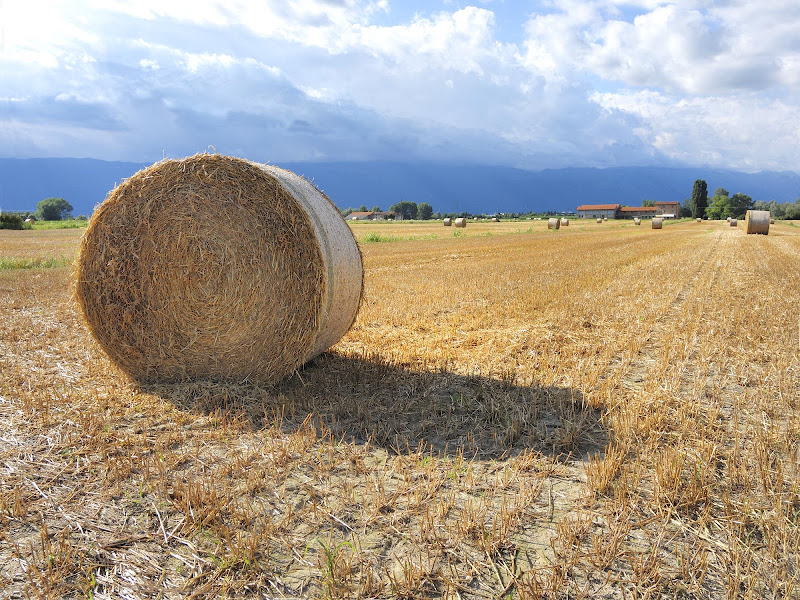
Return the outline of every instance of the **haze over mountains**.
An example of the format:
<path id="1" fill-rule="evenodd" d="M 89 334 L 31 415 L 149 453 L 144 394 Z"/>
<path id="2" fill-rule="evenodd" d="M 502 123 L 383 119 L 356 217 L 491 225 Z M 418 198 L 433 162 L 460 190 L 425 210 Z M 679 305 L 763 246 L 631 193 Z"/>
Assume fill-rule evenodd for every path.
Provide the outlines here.
<path id="1" fill-rule="evenodd" d="M 397 201 L 429 202 L 437 212 L 465 211 L 470 213 L 572 211 L 582 203 L 614 203 L 635 206 L 646 200 L 683 200 L 690 196 L 695 179 L 705 179 L 710 195 L 716 187 L 723 187 L 731 193 L 743 192 L 756 200 L 794 202 L 800 197 L 800 175 L 792 171 L 749 173 L 703 168 L 634 167 L 549 169 L 541 171 L 528 171 L 506 167 L 420 163 L 357 162 L 342 163 L 285 163 L 278 165 L 309 178 L 340 207 L 378 206 L 385 210 Z M 104 161 L 93 159 L 49 158 L 45 159 L 0 159 L 0 211 L 33 211 L 39 201 L 47 197 L 64 197 L 74 208 L 73 215 L 89 215 L 115 185 L 147 165 L 137 163 Z"/>

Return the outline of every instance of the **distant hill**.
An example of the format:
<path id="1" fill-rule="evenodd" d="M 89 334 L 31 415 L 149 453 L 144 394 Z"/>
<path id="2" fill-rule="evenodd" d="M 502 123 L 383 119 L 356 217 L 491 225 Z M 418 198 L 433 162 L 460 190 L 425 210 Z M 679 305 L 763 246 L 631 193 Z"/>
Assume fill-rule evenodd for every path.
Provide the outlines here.
<path id="1" fill-rule="evenodd" d="M 430 203 L 437 212 L 463 211 L 478 213 L 545 211 L 574 211 L 578 205 L 586 203 L 617 203 L 635 206 L 646 200 L 683 200 L 689 197 L 695 179 L 705 179 L 711 196 L 716 187 L 723 187 L 731 193 L 743 192 L 756 200 L 795 202 L 800 196 L 800 175 L 793 172 L 764 172 L 752 174 L 704 168 L 621 167 L 604 169 L 574 168 L 528 171 L 506 167 L 402 163 L 282 163 L 278 165 L 309 178 L 341 208 L 377 205 L 384 209 L 401 200 Z M 38 201 L 49 196 L 63 197 L 74 206 L 74 214 L 89 214 L 114 186 L 147 165 L 89 159 L 0 159 L 0 209 L 9 211 L 34 210 Z"/>
<path id="2" fill-rule="evenodd" d="M 0 209 L 7 211 L 35 211 L 37 202 L 48 197 L 62 197 L 72 205 L 74 215 L 90 215 L 93 210 L 122 179 L 130 176 L 145 166 L 137 163 L 112 162 L 93 159 L 48 158 L 44 159 L 0 159 Z"/>

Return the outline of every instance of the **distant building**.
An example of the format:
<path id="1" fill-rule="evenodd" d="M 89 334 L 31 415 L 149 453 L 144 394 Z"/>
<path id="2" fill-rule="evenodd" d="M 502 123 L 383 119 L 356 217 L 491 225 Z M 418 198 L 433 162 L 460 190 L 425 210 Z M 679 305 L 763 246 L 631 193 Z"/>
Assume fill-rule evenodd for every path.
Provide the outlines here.
<path id="1" fill-rule="evenodd" d="M 578 218 L 617 218 L 617 214 L 620 208 L 620 204 L 600 204 L 596 205 L 583 205 L 576 207 Z"/>
<path id="2" fill-rule="evenodd" d="M 401 219 L 396 219 L 396 216 L 394 212 L 385 212 L 370 211 L 366 212 L 352 212 L 347 217 L 348 220 L 368 221 L 397 220 L 403 220 Z"/>
<path id="3" fill-rule="evenodd" d="M 661 216 L 664 218 L 676 218 L 680 213 L 680 202 L 676 201 L 656 201 L 655 203 L 656 215 Z"/>
<path id="4" fill-rule="evenodd" d="M 624 218 L 631 219 L 636 217 L 643 218 L 641 217 L 651 218 L 657 214 L 657 209 L 654 207 L 621 207 L 618 212 L 619 218 Z"/>
<path id="5" fill-rule="evenodd" d="M 631 219 L 637 217 L 651 218 L 655 216 L 660 216 L 664 218 L 675 218 L 679 215 L 680 203 L 676 201 L 656 201 L 652 207 L 623 207 L 617 204 L 582 205 L 577 207 L 578 218 L 603 218 L 622 219 L 626 218 Z"/>

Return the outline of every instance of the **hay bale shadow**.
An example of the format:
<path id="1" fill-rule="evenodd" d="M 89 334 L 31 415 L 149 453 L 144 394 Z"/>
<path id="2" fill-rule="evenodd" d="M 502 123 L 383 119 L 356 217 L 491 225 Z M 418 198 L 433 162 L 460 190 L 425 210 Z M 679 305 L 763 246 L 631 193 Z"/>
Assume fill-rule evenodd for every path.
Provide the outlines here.
<path id="1" fill-rule="evenodd" d="M 518 385 L 512 381 L 480 376 L 464 375 L 446 371 L 430 372 L 391 363 L 379 356 L 355 358 L 328 351 L 284 381 L 271 386 L 248 383 L 197 381 L 192 383 L 142 386 L 142 391 L 162 397 L 183 410 L 209 414 L 221 411 L 243 421 L 254 430 L 276 426 L 287 432 L 295 431 L 310 419 L 318 428 L 328 428 L 337 438 L 349 442 L 374 444 L 396 454 L 421 448 L 436 454 L 469 456 L 483 459 L 507 457 L 530 449 L 563 461 L 602 452 L 608 441 L 608 434 L 602 423 L 602 411 L 588 405 L 579 390 L 568 387 Z"/>

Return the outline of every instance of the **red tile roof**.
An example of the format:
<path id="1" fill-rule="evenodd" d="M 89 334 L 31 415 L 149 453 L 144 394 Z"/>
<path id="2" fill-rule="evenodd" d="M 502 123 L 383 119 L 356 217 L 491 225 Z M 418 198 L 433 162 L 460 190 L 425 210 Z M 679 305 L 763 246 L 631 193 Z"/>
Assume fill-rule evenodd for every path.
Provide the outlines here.
<path id="1" fill-rule="evenodd" d="M 620 204 L 601 204 L 599 205 L 582 205 L 577 207 L 577 210 L 616 210 L 620 208 Z"/>

